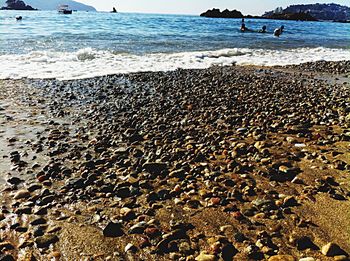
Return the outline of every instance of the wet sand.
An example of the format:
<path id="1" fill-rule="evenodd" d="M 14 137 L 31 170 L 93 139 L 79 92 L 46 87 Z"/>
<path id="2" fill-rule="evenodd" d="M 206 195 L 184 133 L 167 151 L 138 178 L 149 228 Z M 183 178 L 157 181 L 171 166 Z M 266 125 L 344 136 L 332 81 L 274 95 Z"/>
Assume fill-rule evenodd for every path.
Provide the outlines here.
<path id="1" fill-rule="evenodd" d="M 349 62 L 317 63 L 285 67 L 215 67 L 204 70 L 179 70 L 172 72 L 144 73 L 108 76 L 75 81 L 36 80 L 0 81 L 0 169 L 2 189 L 2 211 L 0 215 L 1 257 L 17 260 L 221 260 L 297 260 L 308 257 L 312 260 L 345 260 L 350 250 L 350 109 Z M 334 244 L 329 251 L 323 247 L 330 242 Z"/>

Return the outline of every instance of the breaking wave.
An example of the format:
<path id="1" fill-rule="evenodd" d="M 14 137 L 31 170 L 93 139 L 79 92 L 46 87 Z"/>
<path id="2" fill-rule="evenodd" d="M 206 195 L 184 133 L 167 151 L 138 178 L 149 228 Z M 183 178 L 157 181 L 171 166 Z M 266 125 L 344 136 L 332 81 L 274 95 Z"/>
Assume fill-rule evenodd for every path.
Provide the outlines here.
<path id="1" fill-rule="evenodd" d="M 158 53 L 139 55 L 124 53 L 114 53 L 110 51 L 104 51 L 87 48 L 79 50 L 75 52 L 61 52 L 37 51 L 19 55 L 0 55 L 0 79 L 41 78 L 54 78 L 63 80 L 87 78 L 111 74 L 151 71 L 170 71 L 178 68 L 189 69 L 201 69 L 216 65 L 229 65 L 233 64 L 242 65 L 250 65 L 269 66 L 297 64 L 322 60 L 331 61 L 350 60 L 350 54 L 349 50 L 343 49 L 335 49 L 321 47 L 317 48 L 303 48 L 283 50 L 271 50 L 242 48 L 226 49 L 214 51 L 180 52 L 182 53 Z"/>

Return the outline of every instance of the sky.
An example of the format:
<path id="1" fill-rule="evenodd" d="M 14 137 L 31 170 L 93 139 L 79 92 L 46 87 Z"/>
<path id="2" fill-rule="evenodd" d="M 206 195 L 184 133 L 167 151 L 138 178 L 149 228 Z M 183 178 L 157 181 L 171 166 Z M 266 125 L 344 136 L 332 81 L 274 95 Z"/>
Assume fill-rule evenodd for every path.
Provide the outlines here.
<path id="1" fill-rule="evenodd" d="M 292 0 L 76 0 L 76 1 L 91 5 L 100 11 L 110 11 L 114 5 L 119 12 L 155 13 L 174 14 L 199 14 L 209 9 L 215 8 L 226 9 L 236 9 L 240 11 L 245 15 L 251 14 L 252 15 L 261 15 L 266 11 L 272 10 L 279 6 L 286 7 L 291 4 L 322 3 L 335 3 L 349 6 L 349 0 L 333 0 L 324 1 L 320 0 L 318 1 L 302 0 L 298 1 Z"/>

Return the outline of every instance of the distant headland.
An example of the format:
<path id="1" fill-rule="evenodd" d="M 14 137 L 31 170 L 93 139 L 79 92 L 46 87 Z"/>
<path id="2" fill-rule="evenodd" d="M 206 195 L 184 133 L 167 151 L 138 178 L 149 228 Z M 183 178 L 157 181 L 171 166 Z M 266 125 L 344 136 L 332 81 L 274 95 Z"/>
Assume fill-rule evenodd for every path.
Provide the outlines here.
<path id="1" fill-rule="evenodd" d="M 6 2 L 6 6 L 0 8 L 0 10 L 26 10 L 30 11 L 37 10 L 31 6 L 24 3 L 23 1 L 19 0 L 7 0 Z"/>
<path id="2" fill-rule="evenodd" d="M 323 21 L 350 22 L 350 8 L 346 6 L 342 6 L 337 4 L 308 4 L 306 5 L 291 5 L 284 9 L 281 7 L 276 8 L 275 10 L 266 12 L 261 16 L 243 15 L 240 11 L 234 10 L 231 11 L 227 9 L 221 12 L 220 9 L 216 9 L 208 10 L 199 16 L 213 18 L 255 18 L 266 19 L 289 20 L 312 21 Z"/>
<path id="3" fill-rule="evenodd" d="M 57 10 L 57 7 L 61 5 L 62 4 L 62 0 L 49 0 L 45 1 L 39 0 L 24 0 L 26 6 L 30 6 L 34 9 L 45 10 Z M 96 11 L 96 9 L 92 6 L 86 5 L 82 3 L 76 1 L 70 0 L 65 0 L 64 3 L 68 5 L 72 10 L 83 11 Z M 17 4 L 11 8 L 7 8 L 8 5 L 5 3 L 9 0 L 0 0 L 0 7 L 3 6 L 2 10 L 33 10 L 31 9 L 20 9 L 18 5 Z M 24 2 L 20 0 L 10 0 L 8 1 L 15 2 Z"/>

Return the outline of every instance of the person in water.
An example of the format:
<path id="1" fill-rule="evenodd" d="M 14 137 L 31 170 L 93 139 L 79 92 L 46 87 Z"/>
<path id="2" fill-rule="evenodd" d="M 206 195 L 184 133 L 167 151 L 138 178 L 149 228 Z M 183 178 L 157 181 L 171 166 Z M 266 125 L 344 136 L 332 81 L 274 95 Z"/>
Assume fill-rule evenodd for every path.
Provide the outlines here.
<path id="1" fill-rule="evenodd" d="M 263 28 L 258 31 L 260 33 L 266 33 L 267 31 L 266 32 L 267 27 L 265 25 L 262 27 Z"/>
<path id="2" fill-rule="evenodd" d="M 279 37 L 283 32 L 284 28 L 283 24 L 281 27 L 275 29 L 274 34 L 274 36 Z"/>
<path id="3" fill-rule="evenodd" d="M 247 31 L 247 27 L 246 29 L 244 18 L 242 18 L 241 29 L 240 27 L 241 32 Z"/>

